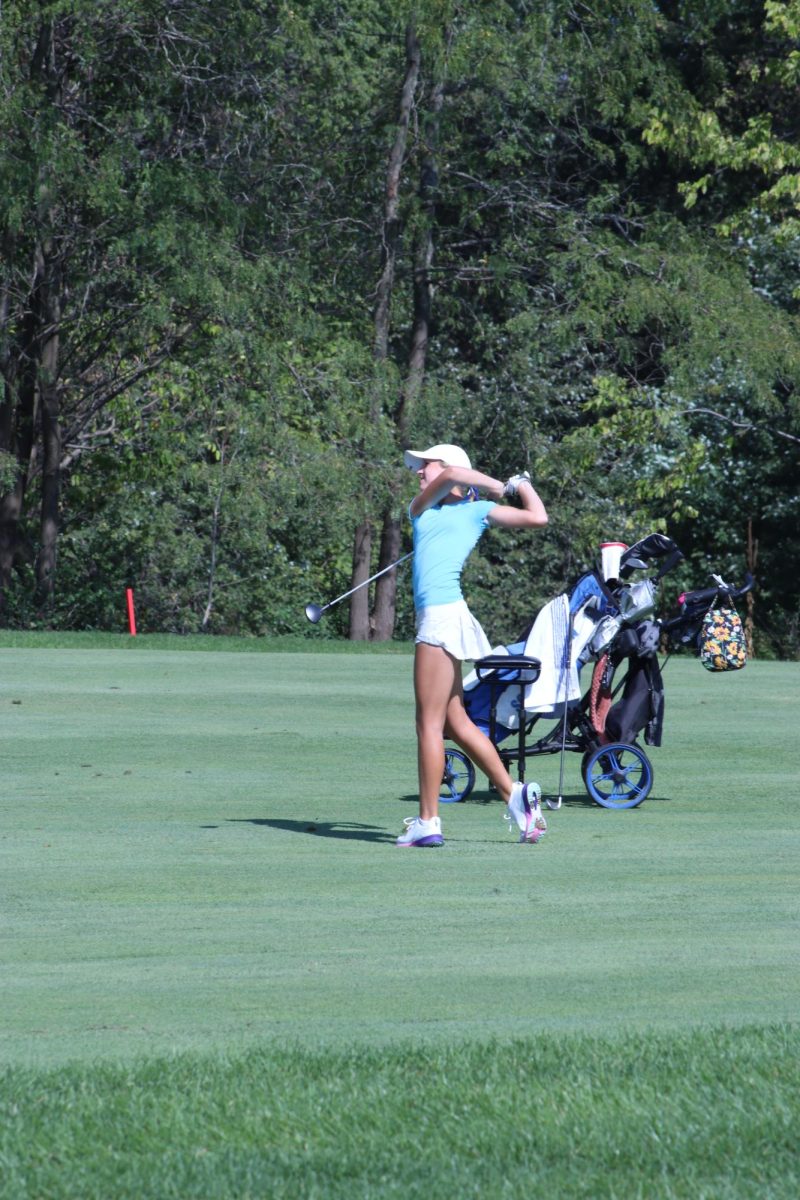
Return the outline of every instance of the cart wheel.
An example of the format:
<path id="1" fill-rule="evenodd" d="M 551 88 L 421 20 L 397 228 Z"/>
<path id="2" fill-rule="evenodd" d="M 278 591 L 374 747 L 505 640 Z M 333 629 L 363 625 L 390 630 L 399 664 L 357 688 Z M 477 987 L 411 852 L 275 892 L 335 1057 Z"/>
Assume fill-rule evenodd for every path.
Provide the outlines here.
<path id="1" fill-rule="evenodd" d="M 468 796 L 474 787 L 476 775 L 474 765 L 467 755 L 459 749 L 445 747 L 445 766 L 439 799 L 446 803 L 462 801 Z"/>
<path id="2" fill-rule="evenodd" d="M 598 748 L 583 758 L 582 771 L 585 785 L 591 798 L 603 807 L 617 809 L 624 809 L 636 807 L 648 796 L 653 784 L 653 769 L 649 759 L 638 747 L 624 743 L 612 743 Z"/>

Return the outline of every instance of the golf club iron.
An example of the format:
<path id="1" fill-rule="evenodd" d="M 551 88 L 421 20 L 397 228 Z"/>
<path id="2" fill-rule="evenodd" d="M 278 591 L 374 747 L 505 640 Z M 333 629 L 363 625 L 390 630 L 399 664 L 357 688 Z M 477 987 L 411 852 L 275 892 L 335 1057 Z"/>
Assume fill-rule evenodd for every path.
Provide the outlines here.
<path id="1" fill-rule="evenodd" d="M 360 588 L 365 586 L 402 563 L 413 555 L 413 550 L 346 592 L 322 606 L 312 603 L 306 604 L 305 611 L 307 619 L 314 624 L 318 623 L 321 617 L 326 610 L 348 597 Z"/>

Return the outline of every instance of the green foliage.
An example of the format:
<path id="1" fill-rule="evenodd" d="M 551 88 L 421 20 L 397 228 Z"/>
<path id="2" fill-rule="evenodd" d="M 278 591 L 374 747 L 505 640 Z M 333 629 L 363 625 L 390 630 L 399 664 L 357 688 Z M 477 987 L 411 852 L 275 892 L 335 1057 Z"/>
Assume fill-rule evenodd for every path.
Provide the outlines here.
<path id="1" fill-rule="evenodd" d="M 470 596 L 495 638 L 594 560 L 598 541 L 662 529 L 681 538 L 698 572 L 725 561 L 741 575 L 746 525 L 756 522 L 766 586 L 755 616 L 782 628 L 796 620 L 796 588 L 778 563 L 795 560 L 793 473 L 799 443 L 795 207 L 795 5 L 613 3 L 598 11 L 557 1 L 544 6 L 356 3 L 180 5 L 168 15 L 151 2 L 48 4 L 32 23 L 25 6 L 11 0 L 3 8 L 0 191 L 5 319 L 0 335 L 6 401 L 0 408 L 0 484 L 22 480 L 28 488 L 4 620 L 94 627 L 116 620 L 121 586 L 136 579 L 148 629 L 264 632 L 289 629 L 298 604 L 348 590 L 354 526 L 404 514 L 408 487 L 400 441 L 462 440 L 482 467 L 500 476 L 531 468 L 552 517 L 547 531 L 530 539 L 487 537 L 467 581 Z M 41 447 L 28 462 L 17 438 L 29 280 L 38 245 L 52 255 L 51 282 L 63 292 L 59 376 L 63 521 L 56 592 L 43 612 L 34 605 Z M 387 157 L 396 128 L 409 22 L 416 31 L 422 61 L 397 197 L 396 259 L 388 359 L 374 362 L 373 304 L 381 268 Z M 433 234 L 431 322 L 421 394 L 404 406 L 420 232 Z M 412 624 L 407 582 L 401 581 L 396 634 L 407 637 Z M 48 30 L 58 71 L 30 70 Z M 722 242 L 710 228 L 732 229 L 746 213 L 748 236 Z M 325 624 L 331 636 L 348 628 L 344 605 Z M 517 595 L 516 581 L 532 574 L 536 592 Z"/>
<path id="2" fill-rule="evenodd" d="M 69 627 L 102 627 L 117 607 L 125 585 L 135 586 L 142 630 L 274 633 L 292 631 L 307 600 L 328 590 L 348 544 L 347 501 L 353 490 L 346 435 L 327 447 L 318 439 L 319 409 L 310 409 L 308 422 L 294 410 L 280 419 L 291 374 L 280 369 L 272 378 L 254 379 L 252 359 L 231 371 L 231 339 L 220 337 L 217 363 L 206 358 L 204 372 L 177 366 L 145 397 L 128 396 L 120 405 L 149 410 L 148 420 L 129 441 L 129 424 L 121 420 L 123 436 L 111 439 L 104 457 L 96 453 L 91 473 L 73 475 L 68 504 L 75 517 L 62 536 L 61 572 L 71 609 L 53 611 L 52 619 Z M 320 378 L 308 383 L 319 392 Z"/>
<path id="3" fill-rule="evenodd" d="M 649 143 L 665 150 L 682 174 L 693 169 L 703 173 L 680 182 L 678 189 L 688 210 L 713 193 L 711 211 L 716 210 L 718 232 L 725 236 L 750 231 L 764 214 L 776 221 L 781 238 L 794 238 L 800 228 L 800 154 L 793 138 L 798 114 L 796 85 L 800 61 L 796 45 L 800 14 L 796 0 L 759 6 L 724 6 L 715 19 L 690 31 L 688 40 L 715 64 L 717 91 L 712 97 L 702 77 L 688 79 L 690 85 L 679 108 L 655 108 L 643 133 Z"/>

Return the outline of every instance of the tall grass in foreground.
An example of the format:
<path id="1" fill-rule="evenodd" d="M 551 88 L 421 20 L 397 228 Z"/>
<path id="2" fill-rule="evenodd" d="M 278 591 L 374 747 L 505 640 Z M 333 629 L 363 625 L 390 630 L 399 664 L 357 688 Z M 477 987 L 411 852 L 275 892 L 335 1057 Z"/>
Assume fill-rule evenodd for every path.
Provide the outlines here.
<path id="1" fill-rule="evenodd" d="M 785 1025 L 605 1039 L 582 1035 L 532 1038 L 512 1042 L 315 1052 L 290 1048 L 253 1050 L 239 1057 L 187 1055 L 126 1065 L 75 1066 L 45 1072 L 13 1067 L 0 1076 L 0 1193 L 5 1200 L 164 1198 L 253 1198 L 475 1197 L 672 1198 L 699 1200 L 793 1198 L 800 1194 L 796 1115 L 800 1109 L 799 1029 Z"/>

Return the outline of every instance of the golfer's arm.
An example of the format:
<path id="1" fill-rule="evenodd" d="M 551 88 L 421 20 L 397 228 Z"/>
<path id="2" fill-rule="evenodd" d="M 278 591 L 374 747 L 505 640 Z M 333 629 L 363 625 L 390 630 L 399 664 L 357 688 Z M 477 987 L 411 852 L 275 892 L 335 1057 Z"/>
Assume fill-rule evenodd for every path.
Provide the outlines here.
<path id="1" fill-rule="evenodd" d="M 517 494 L 521 507 L 502 506 L 498 505 L 489 512 L 487 519 L 490 524 L 507 528 L 533 528 L 544 527 L 548 522 L 548 516 L 545 506 L 530 482 L 522 481 L 517 488 Z"/>
<path id="2" fill-rule="evenodd" d="M 445 498 L 452 490 L 454 486 L 460 486 L 464 488 L 473 487 L 485 492 L 493 499 L 501 499 L 504 491 L 504 483 L 478 471 L 461 467 L 448 466 L 437 476 L 435 480 L 412 500 L 410 506 L 411 515 L 416 517 Z"/>

